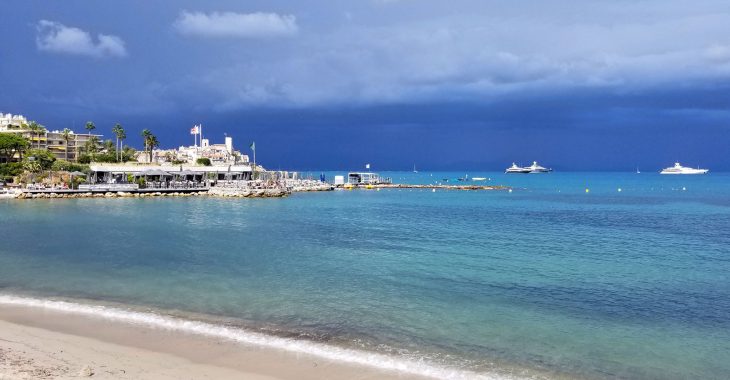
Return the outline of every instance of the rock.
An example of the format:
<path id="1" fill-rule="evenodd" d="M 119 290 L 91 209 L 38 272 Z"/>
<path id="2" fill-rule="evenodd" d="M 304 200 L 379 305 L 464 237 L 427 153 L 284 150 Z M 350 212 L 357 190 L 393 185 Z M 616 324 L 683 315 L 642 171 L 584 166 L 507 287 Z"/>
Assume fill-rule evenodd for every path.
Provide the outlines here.
<path id="1" fill-rule="evenodd" d="M 90 377 L 94 375 L 94 372 L 92 368 L 91 367 L 87 365 L 88 366 L 83 367 L 79 373 L 79 376 L 82 377 Z"/>

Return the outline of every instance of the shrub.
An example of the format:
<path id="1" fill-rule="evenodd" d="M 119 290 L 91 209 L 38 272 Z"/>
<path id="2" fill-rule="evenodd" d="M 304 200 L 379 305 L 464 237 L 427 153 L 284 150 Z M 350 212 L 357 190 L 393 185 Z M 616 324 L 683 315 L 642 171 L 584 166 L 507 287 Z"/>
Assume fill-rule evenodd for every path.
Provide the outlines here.
<path id="1" fill-rule="evenodd" d="M 92 160 L 90 155 L 86 154 L 84 154 L 80 156 L 79 157 L 77 161 L 79 162 L 77 163 L 84 164 L 90 164 Z"/>
<path id="2" fill-rule="evenodd" d="M 212 164 L 209 158 L 198 158 L 195 162 L 199 165 L 207 166 L 211 166 Z"/>
<path id="3" fill-rule="evenodd" d="M 52 165 L 51 169 L 55 171 L 66 171 L 70 172 L 77 171 L 83 172 L 89 170 L 89 166 L 83 164 L 70 162 L 63 160 L 56 160 Z"/>

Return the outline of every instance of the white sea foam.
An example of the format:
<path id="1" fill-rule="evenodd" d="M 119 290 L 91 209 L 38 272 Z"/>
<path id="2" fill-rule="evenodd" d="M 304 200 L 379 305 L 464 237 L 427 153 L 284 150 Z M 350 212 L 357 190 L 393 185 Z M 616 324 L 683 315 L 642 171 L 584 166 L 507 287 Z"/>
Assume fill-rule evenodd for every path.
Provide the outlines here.
<path id="1" fill-rule="evenodd" d="M 39 308 L 133 324 L 149 327 L 195 334 L 203 336 L 224 339 L 243 344 L 255 345 L 288 351 L 294 353 L 311 355 L 335 361 L 363 365 L 388 370 L 442 379 L 468 379 L 515 380 L 512 376 L 497 374 L 487 374 L 443 367 L 423 361 L 340 347 L 314 342 L 268 335 L 232 327 L 162 315 L 150 312 L 141 312 L 112 307 L 43 299 L 0 294 L 0 304 Z"/>

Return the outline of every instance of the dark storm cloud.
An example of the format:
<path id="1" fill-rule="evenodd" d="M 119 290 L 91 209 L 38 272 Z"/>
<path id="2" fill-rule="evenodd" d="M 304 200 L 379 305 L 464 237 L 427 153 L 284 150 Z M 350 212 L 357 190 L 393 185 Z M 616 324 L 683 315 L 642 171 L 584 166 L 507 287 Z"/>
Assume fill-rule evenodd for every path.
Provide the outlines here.
<path id="1" fill-rule="evenodd" d="M 255 139 L 278 149 L 269 159 L 281 166 L 329 167 L 379 159 L 388 166 L 410 166 L 409 161 L 422 161 L 421 166 L 496 166 L 537 154 L 567 168 L 620 168 L 639 159 L 642 151 L 653 161 L 688 158 L 730 168 L 716 151 L 727 139 L 728 88 L 730 84 L 730 5 L 725 1 L 539 1 L 345 1 L 341 2 L 309 1 L 104 2 L 27 2 L 5 5 L 5 12 L 14 16 L 0 26 L 0 75 L 7 90 L 0 93 L 0 111 L 25 114 L 58 129 L 90 119 L 111 125 L 118 120 L 132 128 L 153 128 L 169 146 L 188 142 L 184 132 L 193 123 L 204 122 L 212 133 L 228 132 L 242 140 Z M 356 149 L 358 138 L 378 143 L 378 149 Z"/>

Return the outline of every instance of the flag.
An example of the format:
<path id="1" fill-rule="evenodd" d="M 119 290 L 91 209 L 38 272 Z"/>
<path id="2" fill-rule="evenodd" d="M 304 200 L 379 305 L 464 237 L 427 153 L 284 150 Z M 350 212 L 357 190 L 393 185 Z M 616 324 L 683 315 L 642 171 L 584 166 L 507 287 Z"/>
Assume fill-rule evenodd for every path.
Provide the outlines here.
<path id="1" fill-rule="evenodd" d="M 365 167 L 366 169 L 370 169 L 370 164 L 369 163 L 365 165 Z"/>
<path id="2" fill-rule="evenodd" d="M 255 141 L 250 144 L 250 149 L 253 151 L 255 151 Z"/>
<path id="3" fill-rule="evenodd" d="M 196 135 L 200 133 L 199 130 L 199 128 L 196 124 L 192 129 L 191 127 L 190 134 L 192 135 Z"/>

